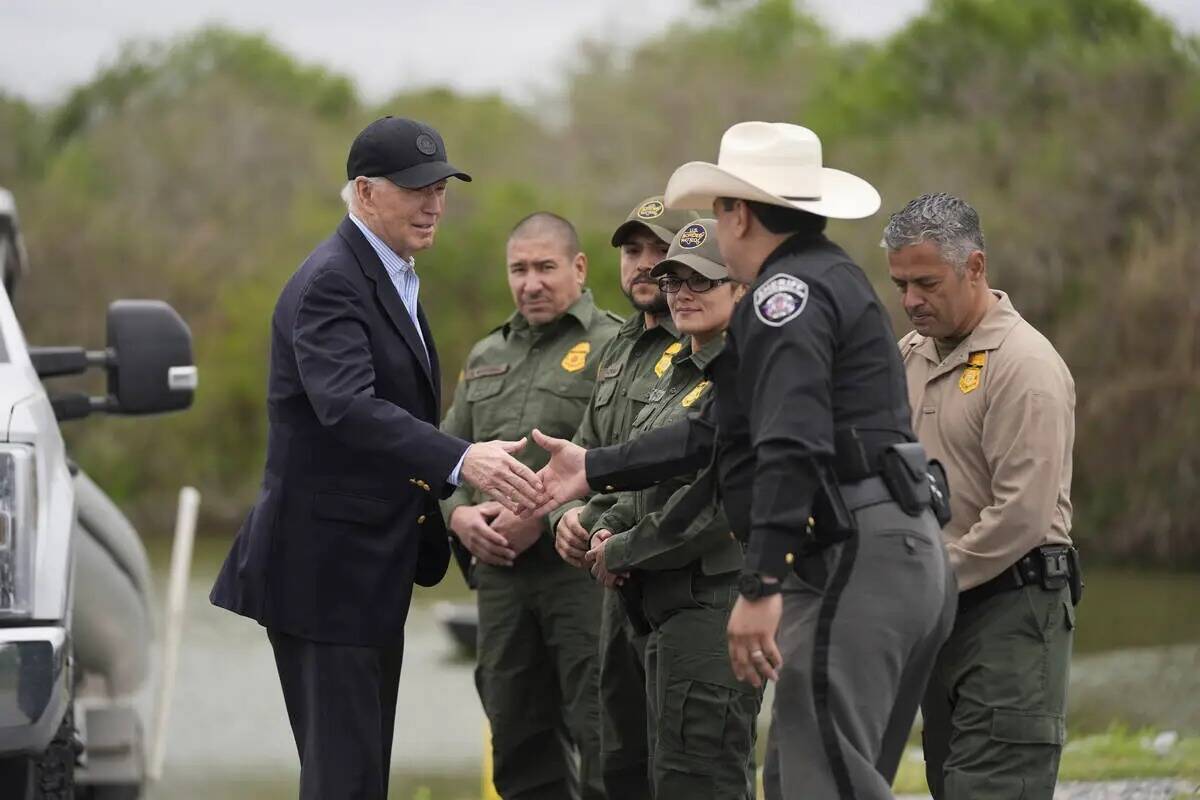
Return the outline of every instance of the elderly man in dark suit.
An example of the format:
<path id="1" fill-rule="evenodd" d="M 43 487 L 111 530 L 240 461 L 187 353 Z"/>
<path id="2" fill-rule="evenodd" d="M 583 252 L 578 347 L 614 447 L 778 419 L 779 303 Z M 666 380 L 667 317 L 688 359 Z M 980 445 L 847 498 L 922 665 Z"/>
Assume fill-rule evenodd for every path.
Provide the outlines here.
<path id="1" fill-rule="evenodd" d="M 350 148 L 344 197 L 350 211 L 335 233 L 315 249 L 284 287 L 273 314 L 268 399 L 269 430 L 265 474 L 259 498 L 236 538 L 210 596 L 214 604 L 261 622 L 270 638 L 301 763 L 300 798 L 386 798 L 404 627 L 414 583 L 433 586 L 445 575 L 450 555 L 438 502 L 465 480 L 514 511 L 536 504 L 541 490 L 535 475 L 511 456 L 525 441 L 468 443 L 438 430 L 441 403 L 439 363 L 430 328 L 420 304 L 413 254 L 431 246 L 444 206 L 448 178 L 471 179 L 447 162 L 443 141 L 435 129 L 412 120 L 385 117 L 364 128 Z"/>

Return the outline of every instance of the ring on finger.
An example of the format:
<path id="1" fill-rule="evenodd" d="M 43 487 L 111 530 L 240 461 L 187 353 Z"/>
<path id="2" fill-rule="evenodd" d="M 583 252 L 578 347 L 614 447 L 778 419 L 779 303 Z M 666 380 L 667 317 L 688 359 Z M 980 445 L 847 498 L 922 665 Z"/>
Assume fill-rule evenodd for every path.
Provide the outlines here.
<path id="1" fill-rule="evenodd" d="M 762 650 L 757 649 L 750 652 L 751 658 L 763 658 L 764 654 Z"/>

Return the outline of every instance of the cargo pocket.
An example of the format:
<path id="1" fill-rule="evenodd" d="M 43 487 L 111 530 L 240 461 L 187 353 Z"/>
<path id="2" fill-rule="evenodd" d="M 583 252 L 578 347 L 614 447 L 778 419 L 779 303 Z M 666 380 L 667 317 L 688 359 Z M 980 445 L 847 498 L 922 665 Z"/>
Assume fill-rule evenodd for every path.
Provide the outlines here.
<path id="1" fill-rule="evenodd" d="M 991 737 L 993 741 L 1013 744 L 1062 746 L 1065 739 L 1065 724 L 1062 716 L 1004 709 L 995 709 L 992 716 Z"/>
<path id="2" fill-rule="evenodd" d="M 672 761 L 684 761 L 690 769 L 705 771 L 713 760 L 724 753 L 725 718 L 734 694 L 728 687 L 695 680 L 678 680 L 667 686 L 662 712 L 659 747 L 664 757 Z"/>
<path id="3" fill-rule="evenodd" d="M 470 402 L 476 402 L 496 396 L 502 391 L 505 379 L 503 375 L 490 376 L 468 379 L 466 390 L 466 399 Z"/>
<path id="4" fill-rule="evenodd" d="M 1076 627 L 1076 614 L 1074 605 L 1068 600 L 1063 603 L 1065 614 L 1065 626 L 1068 631 L 1073 631 Z"/>
<path id="5" fill-rule="evenodd" d="M 617 380 L 613 378 L 601 382 L 596 389 L 596 395 L 594 404 L 595 408 L 601 408 L 609 404 L 613 398 L 617 385 Z"/>

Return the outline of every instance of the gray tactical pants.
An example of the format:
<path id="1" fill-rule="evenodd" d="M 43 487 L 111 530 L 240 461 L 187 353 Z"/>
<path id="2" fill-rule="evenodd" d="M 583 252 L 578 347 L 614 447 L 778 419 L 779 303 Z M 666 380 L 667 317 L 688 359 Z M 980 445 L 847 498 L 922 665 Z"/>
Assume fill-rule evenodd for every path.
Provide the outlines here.
<path id="1" fill-rule="evenodd" d="M 798 800 L 806 798 L 869 800 L 892 798 L 891 785 L 939 649 L 952 630 L 956 603 L 956 586 L 936 521 L 929 510 L 913 518 L 869 485 L 875 477 L 853 487 L 871 491 L 847 492 L 847 502 L 857 521 L 857 536 L 800 560 L 796 577 L 786 579 L 782 620 L 777 639 L 784 661 L 776 688 L 764 775 L 766 800 Z"/>

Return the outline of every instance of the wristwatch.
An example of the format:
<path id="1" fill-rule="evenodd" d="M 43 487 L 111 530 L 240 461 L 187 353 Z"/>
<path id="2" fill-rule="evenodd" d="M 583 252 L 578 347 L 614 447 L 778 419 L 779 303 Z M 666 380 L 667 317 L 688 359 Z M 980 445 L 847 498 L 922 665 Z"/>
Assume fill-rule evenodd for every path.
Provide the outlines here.
<path id="1" fill-rule="evenodd" d="M 739 577 L 737 586 L 739 594 L 748 600 L 756 600 L 782 592 L 782 581 L 765 582 L 762 576 L 756 573 L 742 573 Z"/>

